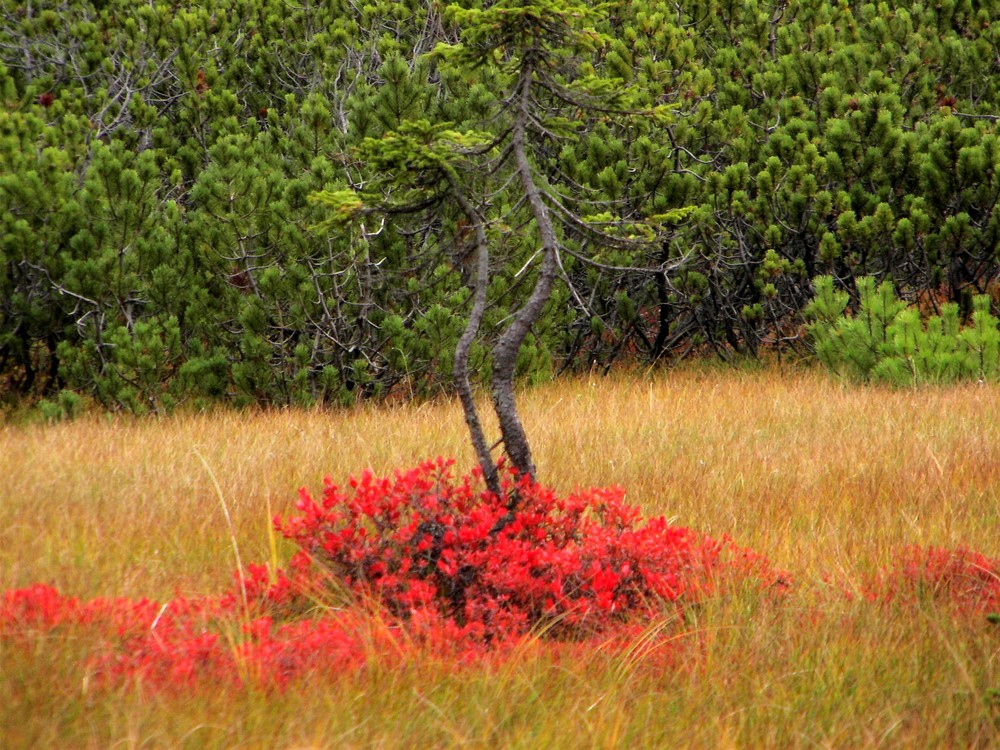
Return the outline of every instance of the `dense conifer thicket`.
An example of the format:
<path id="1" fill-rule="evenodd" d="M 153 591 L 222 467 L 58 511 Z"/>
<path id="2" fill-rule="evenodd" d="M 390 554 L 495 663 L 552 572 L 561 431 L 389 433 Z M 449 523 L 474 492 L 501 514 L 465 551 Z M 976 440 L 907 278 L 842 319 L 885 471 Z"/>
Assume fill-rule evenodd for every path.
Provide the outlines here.
<path id="1" fill-rule="evenodd" d="M 330 221 L 331 206 L 313 197 L 364 189 L 373 172 L 373 139 L 400 132 L 429 143 L 443 132 L 495 134 L 513 84 L 498 46 L 495 63 L 447 61 L 435 49 L 463 38 L 461 7 L 492 5 L 434 0 L 210 0 L 196 4 L 163 0 L 34 0 L 0 3 L 0 392 L 11 398 L 76 391 L 110 407 L 146 411 L 222 398 L 278 404 L 351 401 L 360 397 L 428 393 L 451 384 L 455 350 L 472 306 L 470 255 L 475 240 L 462 205 L 440 200 L 418 214 L 382 213 L 348 229 Z M 974 294 L 991 292 L 1000 241 L 1000 16 L 996 2 L 965 0 L 887 3 L 768 0 L 637 1 L 602 8 L 585 21 L 594 41 L 562 50 L 551 80 L 610 94 L 628 90 L 627 106 L 573 110 L 573 100 L 550 101 L 538 116 L 530 166 L 553 209 L 587 222 L 561 225 L 560 282 L 519 355 L 518 372 L 537 379 L 564 368 L 605 366 L 625 355 L 653 361 L 701 351 L 756 354 L 763 347 L 802 341 L 802 310 L 813 295 L 812 278 L 825 273 L 854 295 L 859 277 L 889 280 L 905 296 L 959 303 L 968 314 Z M 468 174 L 469 193 L 500 197 L 474 206 L 489 233 L 490 271 L 483 330 L 487 340 L 525 300 L 538 274 L 538 226 L 514 185 L 500 191 Z M 672 219 L 636 242 L 636 229 L 663 215 Z M 472 372 L 489 370 L 481 345 L 470 352 Z"/>

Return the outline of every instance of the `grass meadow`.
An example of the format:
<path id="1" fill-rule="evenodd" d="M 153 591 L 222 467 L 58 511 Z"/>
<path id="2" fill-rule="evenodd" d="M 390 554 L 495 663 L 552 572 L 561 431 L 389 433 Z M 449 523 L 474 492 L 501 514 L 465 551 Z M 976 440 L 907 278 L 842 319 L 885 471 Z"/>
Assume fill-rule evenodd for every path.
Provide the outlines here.
<path id="1" fill-rule="evenodd" d="M 94 688 L 80 662 L 89 644 L 49 633 L 19 640 L 0 636 L 0 748 L 604 748 L 608 747 L 777 748 L 1000 747 L 1000 625 L 954 614 L 944 606 L 880 607 L 843 593 L 882 568 L 906 545 L 966 547 L 1000 558 L 1000 389 L 976 385 L 942 389 L 896 390 L 846 386 L 815 372 L 681 370 L 647 376 L 640 374 L 562 380 L 521 394 L 522 415 L 536 454 L 540 481 L 559 490 L 620 484 L 633 504 L 713 536 L 728 534 L 790 573 L 795 586 L 779 607 L 741 596 L 709 601 L 690 613 L 680 638 L 694 643 L 669 665 L 647 653 L 654 642 L 638 639 L 634 648 L 593 649 L 567 660 L 531 643 L 501 662 L 472 666 L 419 657 L 392 668 L 378 665 L 331 680 L 302 680 L 283 692 L 203 684 L 177 694 L 138 684 Z M 0 426 L 0 591 L 44 581 L 73 596 L 169 597 L 217 592 L 230 586 L 237 561 L 283 564 L 291 550 L 269 532 L 271 515 L 291 513 L 299 486 L 319 489 L 325 474 L 340 482 L 368 467 L 385 474 L 437 455 L 454 456 L 463 472 L 473 461 L 457 400 L 362 408 L 345 411 L 231 411 L 140 420 L 90 415 L 69 424 Z"/>

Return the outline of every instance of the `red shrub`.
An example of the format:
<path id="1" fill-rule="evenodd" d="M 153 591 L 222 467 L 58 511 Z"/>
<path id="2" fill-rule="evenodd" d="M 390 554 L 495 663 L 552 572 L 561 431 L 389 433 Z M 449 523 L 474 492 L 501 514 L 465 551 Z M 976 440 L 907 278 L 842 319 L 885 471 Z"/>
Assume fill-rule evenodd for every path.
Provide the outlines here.
<path id="1" fill-rule="evenodd" d="M 467 635 L 487 641 L 519 636 L 542 624 L 560 636 L 586 636 L 630 617 L 648 617 L 661 610 L 665 602 L 687 603 L 735 584 L 784 587 L 784 579 L 759 555 L 737 548 L 730 539 L 714 540 L 656 518 L 642 523 L 638 509 L 625 503 L 621 489 L 595 489 L 561 498 L 542 486 L 506 474 L 505 495 L 517 494 L 517 510 L 509 515 L 506 501 L 485 490 L 477 474 L 456 480 L 449 473 L 452 462 L 439 459 L 384 479 L 365 473 L 344 491 L 328 481 L 319 503 L 303 490 L 297 507 L 301 514 L 287 520 L 274 519 L 279 530 L 301 548 L 291 564 L 291 574 L 264 597 L 284 604 L 295 591 L 315 591 L 332 581 L 381 604 L 392 616 L 405 620 L 451 621 Z"/>

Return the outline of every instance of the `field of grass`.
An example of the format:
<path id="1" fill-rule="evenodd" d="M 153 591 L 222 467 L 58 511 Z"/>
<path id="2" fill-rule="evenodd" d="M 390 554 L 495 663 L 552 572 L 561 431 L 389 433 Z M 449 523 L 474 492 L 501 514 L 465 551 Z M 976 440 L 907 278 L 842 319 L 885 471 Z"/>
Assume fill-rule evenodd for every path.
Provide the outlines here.
<path id="1" fill-rule="evenodd" d="M 621 648 L 597 649 L 568 658 L 532 647 L 497 664 L 468 667 L 428 657 L 391 668 L 378 665 L 331 680 L 301 681 L 285 692 L 200 686 L 179 695 L 136 685 L 94 689 L 79 663 L 84 644 L 51 635 L 14 641 L 0 633 L 0 748 L 612 747 L 999 747 L 1000 739 L 1000 627 L 981 618 L 955 616 L 946 606 L 880 607 L 842 593 L 877 571 L 903 546 L 967 547 L 1000 558 L 1000 390 L 987 386 L 898 391 L 844 386 L 817 373 L 737 372 L 692 369 L 645 377 L 580 378 L 539 387 L 522 394 L 523 419 L 535 449 L 540 481 L 565 493 L 575 488 L 621 484 L 632 504 L 714 536 L 729 534 L 791 574 L 795 586 L 780 606 L 740 597 L 712 600 L 689 614 L 683 635 L 692 645 L 671 663 Z M 297 487 L 319 488 L 326 473 L 339 482 L 367 467 L 384 474 L 438 455 L 454 456 L 461 471 L 473 464 L 457 401 L 335 412 L 230 412 L 139 421 L 92 416 L 65 425 L 0 427 L 0 591 L 44 581 L 73 596 L 169 597 L 219 592 L 232 584 L 235 542 L 243 562 L 285 561 L 290 549 L 271 545 L 270 516 L 292 513 Z"/>

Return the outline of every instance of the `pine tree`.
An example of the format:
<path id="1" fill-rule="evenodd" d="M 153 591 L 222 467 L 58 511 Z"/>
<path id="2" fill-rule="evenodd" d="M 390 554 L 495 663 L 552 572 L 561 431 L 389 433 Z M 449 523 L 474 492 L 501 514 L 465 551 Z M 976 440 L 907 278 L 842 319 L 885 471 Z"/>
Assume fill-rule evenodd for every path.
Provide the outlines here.
<path id="1" fill-rule="evenodd" d="M 974 312 L 965 328 L 961 327 L 959 305 L 953 302 L 942 305 L 940 314 L 921 319 L 920 311 L 899 299 L 891 285 L 887 281 L 877 286 L 872 278 L 866 277 L 858 280 L 859 304 L 853 316 L 847 312 L 849 297 L 848 292 L 835 290 L 832 276 L 815 278 L 816 296 L 806 309 L 806 314 L 812 321 L 809 328 L 818 358 L 830 369 L 843 376 L 903 386 L 927 383 L 949 383 L 964 379 L 995 382 L 1000 374 L 1000 322 L 991 312 L 991 300 L 986 294 L 974 297 Z"/>
<path id="2" fill-rule="evenodd" d="M 469 271 L 473 300 L 468 324 L 456 347 L 455 376 L 473 443 L 489 487 L 499 493 L 499 480 L 475 404 L 469 379 L 468 356 L 485 317 L 491 281 L 490 256 L 493 247 L 509 247 L 526 260 L 517 276 L 532 272 L 532 288 L 491 346 L 492 397 L 506 454 L 518 474 L 535 477 L 535 464 L 515 403 L 514 380 L 521 348 L 543 313 L 566 257 L 582 257 L 569 243 L 598 237 L 611 246 L 630 247 L 637 238 L 655 238 L 653 226 L 617 218 L 611 213 L 584 216 L 568 207 L 571 183 L 550 167 L 550 158 L 572 137 L 578 137 L 599 120 L 624 115 L 630 102 L 619 82 L 595 75 L 585 60 L 609 40 L 595 28 L 602 18 L 588 5 L 547 0 L 500 0 L 479 10 L 448 6 L 447 16 L 458 28 L 459 43 L 439 45 L 432 55 L 443 77 L 489 78 L 493 104 L 478 130 L 457 130 L 422 119 L 402 121 L 396 129 L 362 143 L 358 154 L 369 176 L 364 191 L 326 191 L 317 197 L 331 208 L 335 221 L 358 220 L 374 213 L 420 215 L 425 226 L 445 221 L 465 228 L 463 255 L 472 256 Z M 616 197 L 620 190 L 609 177 L 604 188 Z M 643 112 L 644 116 L 666 119 L 661 108 Z M 591 201 L 592 206 L 613 207 L 612 201 Z M 519 227 L 520 238 L 509 237 L 510 227 Z"/>

